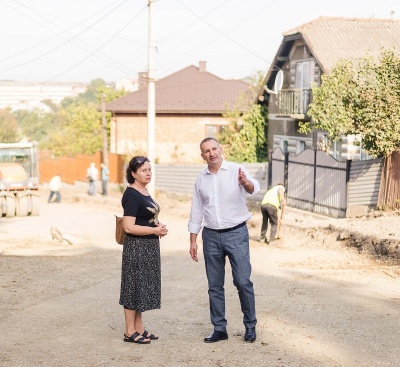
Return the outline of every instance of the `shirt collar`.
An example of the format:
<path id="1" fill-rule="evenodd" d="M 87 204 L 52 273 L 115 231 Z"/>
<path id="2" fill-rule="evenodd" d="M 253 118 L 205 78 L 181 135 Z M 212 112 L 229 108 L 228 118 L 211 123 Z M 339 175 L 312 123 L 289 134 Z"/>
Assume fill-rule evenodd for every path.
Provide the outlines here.
<path id="1" fill-rule="evenodd" d="M 228 170 L 228 166 L 226 161 L 223 158 L 222 163 L 220 167 L 220 171 L 221 169 L 225 170 Z M 207 166 L 204 172 L 204 174 L 212 174 L 214 173 L 210 172 L 209 167 Z"/>

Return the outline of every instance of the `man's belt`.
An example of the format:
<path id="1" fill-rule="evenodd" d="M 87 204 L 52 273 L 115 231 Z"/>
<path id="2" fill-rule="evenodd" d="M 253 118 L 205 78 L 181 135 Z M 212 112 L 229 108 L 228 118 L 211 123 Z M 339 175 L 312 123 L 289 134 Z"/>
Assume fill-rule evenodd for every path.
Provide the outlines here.
<path id="1" fill-rule="evenodd" d="M 206 228 L 209 230 L 214 231 L 219 233 L 223 233 L 235 230 L 242 227 L 246 225 L 246 222 L 243 222 L 235 226 L 230 228 L 220 229 L 213 229 L 205 227 Z"/>

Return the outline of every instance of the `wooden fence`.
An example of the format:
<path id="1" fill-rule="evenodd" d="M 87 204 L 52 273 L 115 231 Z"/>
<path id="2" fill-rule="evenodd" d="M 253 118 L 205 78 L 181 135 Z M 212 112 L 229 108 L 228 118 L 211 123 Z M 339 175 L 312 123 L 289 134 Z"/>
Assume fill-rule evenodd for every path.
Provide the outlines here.
<path id="1" fill-rule="evenodd" d="M 90 163 L 94 162 L 99 171 L 99 179 L 101 172 L 100 165 L 102 161 L 102 153 L 98 152 L 93 155 L 78 155 L 75 157 L 62 157 L 55 159 L 47 158 L 45 152 L 39 152 L 39 161 L 40 183 L 49 182 L 52 177 L 57 174 L 60 174 L 63 182 L 73 184 L 77 181 L 86 181 L 86 173 Z M 122 155 L 109 153 L 108 156 L 110 176 L 108 181 L 111 183 L 124 183 L 124 156 Z"/>

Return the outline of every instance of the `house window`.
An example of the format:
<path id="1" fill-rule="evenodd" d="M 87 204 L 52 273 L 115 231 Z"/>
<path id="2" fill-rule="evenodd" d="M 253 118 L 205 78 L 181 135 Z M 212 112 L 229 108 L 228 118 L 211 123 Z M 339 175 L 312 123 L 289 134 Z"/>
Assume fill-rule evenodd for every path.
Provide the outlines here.
<path id="1" fill-rule="evenodd" d="M 341 161 L 342 159 L 342 139 L 336 140 L 337 141 L 332 141 L 328 138 L 327 134 L 322 134 L 318 136 L 317 150 L 322 150 L 329 154 L 337 160 Z"/>
<path id="2" fill-rule="evenodd" d="M 327 152 L 330 150 L 331 144 L 326 134 L 318 134 L 317 149 L 320 150 Z"/>
<path id="3" fill-rule="evenodd" d="M 296 148 L 296 154 L 298 154 L 305 150 L 306 149 L 306 145 L 305 141 L 299 141 L 301 140 L 297 141 Z"/>
<path id="4" fill-rule="evenodd" d="M 342 140 L 340 139 L 338 140 L 333 142 L 332 145 L 332 151 L 329 152 L 335 159 L 340 161 L 342 158 Z"/>
<path id="5" fill-rule="evenodd" d="M 297 62 L 296 65 L 296 70 L 295 87 L 298 89 L 309 89 L 311 88 L 312 74 L 314 63 L 310 60 L 306 61 Z"/>
<path id="6" fill-rule="evenodd" d="M 287 140 L 285 140 L 281 139 L 280 146 L 281 149 L 283 153 L 287 153 L 289 151 L 288 146 L 289 148 L 289 144 Z"/>
<path id="7" fill-rule="evenodd" d="M 372 157 L 368 155 L 362 146 L 361 144 L 360 146 L 360 160 L 367 160 L 372 159 Z"/>
<path id="8" fill-rule="evenodd" d="M 306 61 L 301 61 L 296 63 L 296 70 L 295 85 L 296 89 L 300 89 L 298 97 L 299 99 L 299 103 L 298 107 L 299 109 L 298 113 L 305 114 L 307 113 L 308 107 L 311 100 L 311 84 L 314 80 L 314 60 L 308 60 Z"/>
<path id="9" fill-rule="evenodd" d="M 225 127 L 224 125 L 206 125 L 206 137 L 211 137 L 217 139 L 219 135 Z"/>

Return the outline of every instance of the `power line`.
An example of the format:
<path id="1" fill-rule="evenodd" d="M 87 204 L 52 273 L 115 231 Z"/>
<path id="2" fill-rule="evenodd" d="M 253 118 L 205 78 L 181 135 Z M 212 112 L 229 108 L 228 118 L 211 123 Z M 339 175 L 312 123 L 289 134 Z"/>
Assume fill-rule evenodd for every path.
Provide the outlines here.
<path id="1" fill-rule="evenodd" d="M 34 58 L 17 65 L 12 66 L 12 67 L 0 70 L 0 72 L 2 72 L 12 70 L 31 63 L 40 59 L 50 54 L 71 42 L 79 36 L 86 32 L 90 29 L 96 24 L 108 16 L 121 6 L 123 4 L 129 0 L 125 0 L 120 4 L 118 5 L 113 9 L 95 22 L 68 40 L 64 42 L 58 46 Z"/>
<path id="2" fill-rule="evenodd" d="M 72 27 L 65 29 L 51 37 L 36 44 L 35 44 L 28 48 L 20 51 L 15 54 L 2 59 L 0 59 L 0 62 L 3 62 L 13 58 L 29 51 L 41 45 L 46 43 L 59 36 L 70 31 L 76 27 L 79 26 L 88 20 L 94 17 L 98 14 L 101 13 L 115 3 L 107 6 L 101 10 L 94 14 L 86 18 L 80 23 L 73 23 L 74 25 Z M 22 7 L 27 9 L 31 12 L 44 14 L 53 17 L 57 18 L 64 21 L 68 21 L 67 20 L 39 10 L 22 4 L 18 1 L 14 0 L 14 4 L 15 3 Z M 45 27 L 42 22 L 38 22 L 33 18 L 17 9 L 9 4 L 4 4 L 3 0 L 2 3 L 16 12 L 20 15 L 21 14 L 28 19 L 41 26 L 48 29 L 50 28 Z M 38 15 L 39 17 L 52 25 L 55 25 L 49 19 L 41 15 Z M 118 0 L 115 2 L 122 1 Z"/>
<path id="3" fill-rule="evenodd" d="M 262 57 L 248 49 L 247 47 L 243 46 L 223 32 L 216 28 L 211 23 L 206 21 L 203 16 L 198 15 L 180 1 L 176 0 L 177 2 L 193 15 L 200 21 L 204 23 L 209 27 L 218 33 L 221 37 L 225 37 L 243 49 L 252 54 L 256 56 L 264 62 L 270 65 L 270 63 Z M 261 11 L 263 11 L 277 1 L 277 0 L 270 1 L 264 6 L 260 9 L 258 9 L 247 17 L 243 19 L 240 23 L 237 23 L 228 30 L 229 31 L 234 28 L 236 29 L 241 24 L 246 22 L 255 16 L 260 14 Z M 189 55 L 185 55 L 185 57 L 189 57 L 205 48 L 216 41 L 218 39 L 215 38 L 203 43 L 204 47 L 197 47 L 195 52 L 194 52 Z M 166 68 L 162 68 L 163 71 L 172 69 L 174 66 Z M 212 11 L 216 9 L 214 8 Z"/>
<path id="4" fill-rule="evenodd" d="M 65 74 L 71 70 L 75 68 L 91 57 L 93 55 L 102 48 L 109 43 L 120 33 L 129 25 L 145 10 L 147 6 L 146 6 L 140 10 L 137 14 L 116 33 L 108 40 L 101 45 L 92 52 L 89 55 L 82 59 L 77 63 L 63 72 L 59 74 L 54 77 L 43 82 L 47 83 Z"/>
<path id="5" fill-rule="evenodd" d="M 222 36 L 243 49 L 252 54 L 263 61 L 267 61 L 266 60 L 257 54 L 240 44 L 230 37 L 218 29 L 201 17 L 199 16 L 179 0 L 174 0 L 176 1 L 180 4 L 193 15 L 199 19 Z"/>

